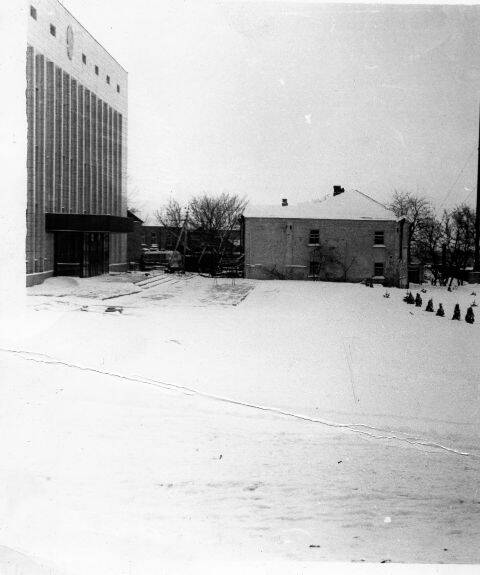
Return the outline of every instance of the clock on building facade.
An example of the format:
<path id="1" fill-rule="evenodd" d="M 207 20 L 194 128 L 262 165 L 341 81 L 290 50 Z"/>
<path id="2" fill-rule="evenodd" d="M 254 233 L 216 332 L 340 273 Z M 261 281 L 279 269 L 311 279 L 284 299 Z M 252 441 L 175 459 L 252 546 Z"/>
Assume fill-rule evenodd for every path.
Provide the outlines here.
<path id="1" fill-rule="evenodd" d="M 72 60 L 73 57 L 74 39 L 73 31 L 71 26 L 69 26 L 68 25 L 66 34 L 67 54 L 69 59 Z"/>

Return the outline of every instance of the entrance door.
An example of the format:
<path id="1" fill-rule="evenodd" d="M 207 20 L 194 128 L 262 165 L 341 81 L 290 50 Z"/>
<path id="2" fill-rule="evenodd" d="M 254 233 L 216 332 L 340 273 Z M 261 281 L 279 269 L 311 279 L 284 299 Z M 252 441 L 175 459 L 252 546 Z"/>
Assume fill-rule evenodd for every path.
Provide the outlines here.
<path id="1" fill-rule="evenodd" d="M 90 277 L 98 275 L 103 272 L 103 243 L 101 234 L 97 232 L 86 233 L 86 240 L 85 244 L 86 250 L 87 276 Z"/>
<path id="2" fill-rule="evenodd" d="M 86 238 L 85 245 L 87 265 L 87 273 L 89 277 L 98 275 L 109 272 L 109 234 L 104 232 L 90 232 L 85 234 Z"/>
<path id="3" fill-rule="evenodd" d="M 55 275 L 67 275 L 81 277 L 90 277 L 109 272 L 109 234 L 102 232 L 55 232 L 54 247 L 54 270 Z"/>
<path id="4" fill-rule="evenodd" d="M 82 276 L 83 252 L 83 232 L 54 232 L 54 274 L 58 276 Z"/>

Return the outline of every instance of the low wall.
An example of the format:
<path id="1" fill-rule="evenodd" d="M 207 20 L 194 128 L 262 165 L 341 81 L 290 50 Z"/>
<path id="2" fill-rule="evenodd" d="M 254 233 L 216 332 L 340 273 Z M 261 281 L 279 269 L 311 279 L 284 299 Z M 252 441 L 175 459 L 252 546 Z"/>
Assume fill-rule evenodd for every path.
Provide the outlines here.
<path id="1" fill-rule="evenodd" d="M 129 267 L 127 262 L 123 262 L 125 263 L 117 263 L 109 264 L 109 271 L 112 272 L 127 272 Z"/>
<path id="2" fill-rule="evenodd" d="M 46 279 L 53 276 L 53 270 L 48 271 L 28 274 L 26 276 L 26 287 L 29 287 L 43 283 Z"/>

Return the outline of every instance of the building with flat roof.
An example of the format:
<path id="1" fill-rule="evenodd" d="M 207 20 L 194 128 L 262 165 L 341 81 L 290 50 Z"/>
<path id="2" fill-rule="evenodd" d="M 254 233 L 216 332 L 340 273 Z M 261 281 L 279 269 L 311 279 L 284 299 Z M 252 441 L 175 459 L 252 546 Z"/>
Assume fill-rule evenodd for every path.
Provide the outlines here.
<path id="1" fill-rule="evenodd" d="M 84 277 L 127 269 L 127 234 L 132 226 L 127 216 L 126 195 L 127 139 L 127 106 L 128 78 L 125 70 L 57 0 L 33 0 L 29 7 L 26 73 L 27 81 L 27 214 L 26 259 L 27 286 L 39 283 L 51 275 L 73 275 Z"/>
<path id="2" fill-rule="evenodd" d="M 404 287 L 408 284 L 407 271 L 407 241 L 409 230 L 408 222 L 398 218 L 383 205 L 357 190 L 346 192 L 339 186 L 334 186 L 334 195 L 323 201 L 314 201 L 291 206 L 286 199 L 275 206 L 248 206 L 243 215 L 242 236 L 245 258 L 245 277 L 256 279 L 312 279 L 357 282 L 368 279 L 386 284 Z"/>

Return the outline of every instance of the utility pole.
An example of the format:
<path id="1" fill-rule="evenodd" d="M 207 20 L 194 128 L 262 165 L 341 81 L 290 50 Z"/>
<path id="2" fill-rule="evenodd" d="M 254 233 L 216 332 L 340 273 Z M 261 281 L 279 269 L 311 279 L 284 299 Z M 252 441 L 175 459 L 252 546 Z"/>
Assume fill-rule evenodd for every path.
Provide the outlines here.
<path id="1" fill-rule="evenodd" d="M 475 244 L 474 267 L 474 272 L 480 272 L 480 105 L 479 107 L 479 129 L 478 152 L 477 177 L 477 194 L 476 209 L 475 232 Z"/>
<path id="2" fill-rule="evenodd" d="M 184 227 L 185 225 L 185 238 L 184 242 L 183 259 L 183 270 L 185 273 L 186 257 L 187 253 L 188 229 L 188 222 L 189 212 L 187 207 Z"/>

